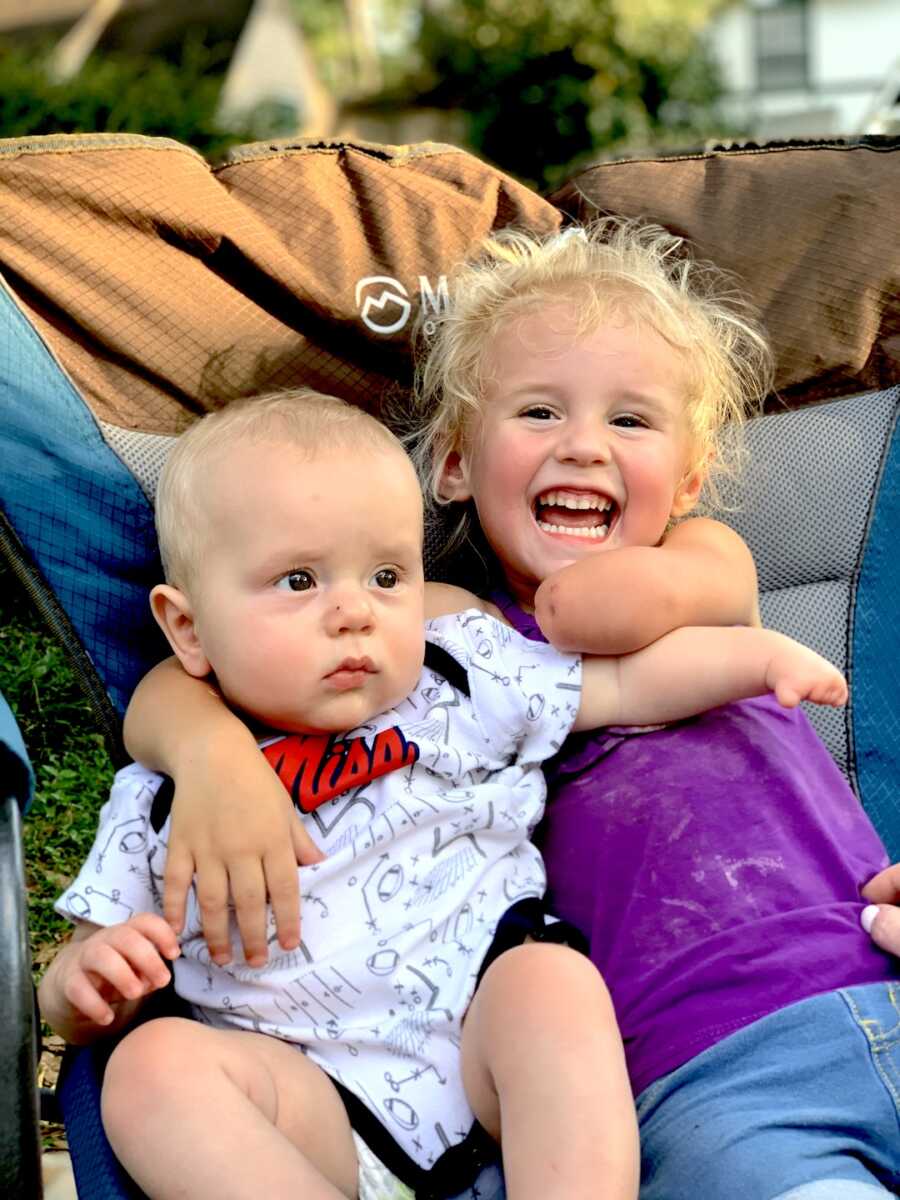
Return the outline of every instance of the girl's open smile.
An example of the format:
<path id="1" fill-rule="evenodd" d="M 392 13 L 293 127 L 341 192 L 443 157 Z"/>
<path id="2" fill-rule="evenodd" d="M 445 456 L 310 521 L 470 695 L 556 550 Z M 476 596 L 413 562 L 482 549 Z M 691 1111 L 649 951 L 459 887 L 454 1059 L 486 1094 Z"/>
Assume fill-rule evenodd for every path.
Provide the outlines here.
<path id="1" fill-rule="evenodd" d="M 569 536 L 602 541 L 610 531 L 618 514 L 618 506 L 615 500 L 600 493 L 561 487 L 548 489 L 537 496 L 534 503 L 534 514 L 537 525 L 545 533 L 555 536 Z"/>

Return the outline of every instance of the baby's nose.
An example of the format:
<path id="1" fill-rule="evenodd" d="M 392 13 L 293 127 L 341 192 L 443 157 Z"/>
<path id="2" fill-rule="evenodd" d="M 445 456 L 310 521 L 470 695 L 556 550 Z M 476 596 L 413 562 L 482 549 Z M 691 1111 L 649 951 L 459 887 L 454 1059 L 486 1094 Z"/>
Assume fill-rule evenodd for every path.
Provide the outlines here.
<path id="1" fill-rule="evenodd" d="M 355 587 L 346 587 L 335 592 L 328 613 L 329 630 L 334 633 L 347 632 L 364 632 L 372 628 L 373 612 L 371 604 L 363 589 Z"/>

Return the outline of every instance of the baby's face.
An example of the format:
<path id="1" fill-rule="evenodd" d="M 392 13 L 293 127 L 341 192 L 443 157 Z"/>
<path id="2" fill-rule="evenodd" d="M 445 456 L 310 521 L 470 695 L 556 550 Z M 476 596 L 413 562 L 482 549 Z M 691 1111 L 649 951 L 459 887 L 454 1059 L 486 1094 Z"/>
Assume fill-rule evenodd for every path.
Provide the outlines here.
<path id="1" fill-rule="evenodd" d="M 378 448 L 323 450 L 311 458 L 289 443 L 264 443 L 234 448 L 209 468 L 210 505 L 206 547 L 198 574 L 200 591 L 193 598 L 198 638 L 228 700 L 270 727 L 299 732 L 343 732 L 400 702 L 413 689 L 422 667 L 424 648 L 423 620 L 422 501 L 415 473 L 403 454 Z"/>
<path id="2" fill-rule="evenodd" d="M 443 491 L 452 499 L 473 498 L 484 533 L 502 564 L 511 589 L 520 602 L 530 606 L 537 586 L 550 574 L 580 558 L 620 547 L 657 545 L 670 518 L 688 510 L 695 501 L 701 478 L 690 469 L 691 447 L 686 410 L 687 381 L 684 356 L 650 328 L 611 322 L 578 336 L 570 303 L 563 302 L 513 321 L 499 333 L 487 352 L 483 412 L 459 456 L 457 486 L 445 476 Z"/>

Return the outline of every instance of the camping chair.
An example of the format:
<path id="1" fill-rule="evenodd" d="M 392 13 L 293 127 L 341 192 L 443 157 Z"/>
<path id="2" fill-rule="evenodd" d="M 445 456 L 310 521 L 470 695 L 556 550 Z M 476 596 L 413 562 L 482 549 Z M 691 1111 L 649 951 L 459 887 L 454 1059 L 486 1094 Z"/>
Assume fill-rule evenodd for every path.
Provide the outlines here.
<path id="1" fill-rule="evenodd" d="M 409 340 L 414 313 L 448 303 L 443 273 L 491 229 L 515 223 L 540 232 L 605 212 L 647 217 L 689 237 L 698 254 L 734 271 L 763 312 L 779 360 L 771 413 L 750 428 L 751 468 L 729 499 L 728 518 L 748 541 L 759 565 L 764 621 L 810 643 L 849 673 L 853 699 L 846 711 L 813 711 L 819 732 L 876 823 L 894 860 L 900 857 L 900 630 L 894 618 L 900 566 L 891 541 L 900 535 L 900 246 L 894 213 L 900 182 L 900 141 L 721 149 L 663 160 L 608 163 L 586 169 L 546 201 L 462 151 L 435 145 L 399 148 L 335 143 L 263 144 L 237 150 L 214 172 L 191 150 L 164 139 L 86 135 L 0 142 L 0 272 L 0 438 L 0 546 L 73 661 L 118 760 L 120 716 L 135 682 L 166 650 L 149 616 L 146 593 L 160 576 L 150 498 L 170 440 L 198 414 L 242 395 L 302 382 L 377 410 L 386 399 L 400 405 L 411 378 Z M 59 1088 L 80 1197 L 139 1196 L 112 1156 L 98 1118 L 102 1046 L 70 1058 Z M 33 1075 L 18 1051 L 31 1035 L 31 992 L 19 994 L 0 1035 L 0 1074 L 27 1126 L 35 1111 Z M 21 1134 L 22 1148 L 3 1137 L 0 1178 L 9 1197 L 35 1195 L 30 1135 Z M 471 563 L 440 563 L 443 525 L 436 519 L 425 538 L 432 574 L 483 589 Z M 20 978 L 25 944 L 20 904 L 2 935 L 15 941 Z M 18 879 L 7 864 L 19 853 L 14 835 L 1 845 L 0 879 Z M 469 1193 L 487 1199 L 503 1195 L 496 1170 Z"/>
<path id="2" fill-rule="evenodd" d="M 20 732 L 8 704 L 0 694 L 0 875 L 0 911 L 6 936 L 0 942 L 0 1012 L 16 1015 L 15 1025 L 5 1033 L 1 1056 L 6 1078 L 19 1077 L 29 1084 L 23 1088 L 4 1088 L 0 1094 L 0 1158 L 5 1166 L 1 1176 L 6 1179 L 6 1162 L 15 1162 L 15 1177 L 21 1184 L 21 1195 L 34 1194 L 40 1182 L 37 1094 L 32 1082 L 35 1077 L 37 1055 L 35 1015 L 27 936 L 24 871 L 20 826 L 21 816 L 30 800 L 33 787 L 33 775 Z"/>

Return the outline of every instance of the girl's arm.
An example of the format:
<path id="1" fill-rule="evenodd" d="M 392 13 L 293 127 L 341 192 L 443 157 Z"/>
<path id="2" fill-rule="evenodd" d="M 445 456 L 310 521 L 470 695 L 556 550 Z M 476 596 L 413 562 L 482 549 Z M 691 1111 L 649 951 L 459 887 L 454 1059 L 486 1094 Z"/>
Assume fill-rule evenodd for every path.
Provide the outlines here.
<path id="1" fill-rule="evenodd" d="M 299 944 L 299 890 L 296 865 L 323 859 L 294 810 L 288 794 L 260 752 L 252 732 L 230 710 L 210 682 L 190 677 L 173 658 L 158 665 L 139 684 L 126 714 L 124 736 L 129 753 L 143 764 L 172 776 L 176 784 L 164 887 L 164 913 L 176 933 L 183 927 L 186 897 L 194 875 L 205 935 L 213 960 L 222 965 L 232 958 L 227 916 L 229 895 L 233 901 L 247 961 L 254 966 L 266 963 L 266 896 L 271 902 L 281 947 L 294 950 Z"/>
<path id="2" fill-rule="evenodd" d="M 174 960 L 180 953 L 176 937 L 167 923 L 156 914 L 142 913 L 123 923 L 106 927 L 80 921 L 71 939 L 55 956 L 39 985 L 38 996 L 41 1014 L 54 1031 L 70 1044 L 83 1045 L 116 1032 L 127 1025 L 150 994 L 167 985 L 171 976 L 166 960 Z"/>
<path id="3" fill-rule="evenodd" d="M 626 654 L 649 644 L 674 629 L 687 625 L 760 625 L 756 573 L 751 553 L 741 538 L 725 524 L 706 518 L 691 518 L 676 525 L 658 547 L 631 547 L 593 554 L 553 574 L 540 585 L 535 596 L 535 615 L 544 634 L 557 649 L 602 655 Z"/>
<path id="4" fill-rule="evenodd" d="M 581 706 L 574 728 L 587 729 L 610 725 L 649 725 L 685 718 L 732 701 L 772 692 L 783 707 L 794 707 L 804 700 L 837 707 L 847 702 L 847 684 L 839 671 L 818 654 L 776 631 L 745 627 L 688 627 L 673 631 L 642 650 L 619 658 L 585 658 Z"/>

